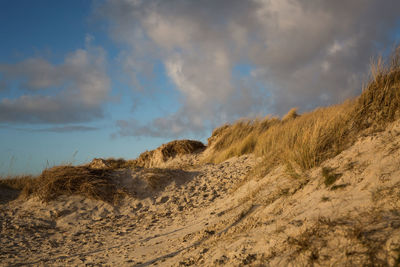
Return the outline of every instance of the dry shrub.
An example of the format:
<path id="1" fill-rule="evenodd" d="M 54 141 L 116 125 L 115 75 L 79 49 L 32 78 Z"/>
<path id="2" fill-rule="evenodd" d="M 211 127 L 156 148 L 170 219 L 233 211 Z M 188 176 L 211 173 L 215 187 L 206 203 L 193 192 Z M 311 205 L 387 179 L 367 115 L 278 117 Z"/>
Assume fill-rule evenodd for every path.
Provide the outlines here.
<path id="1" fill-rule="evenodd" d="M 61 195 L 81 195 L 89 198 L 101 200 L 111 203 L 116 203 L 124 194 L 112 181 L 109 171 L 101 169 L 92 169 L 86 166 L 57 166 L 43 171 L 41 175 L 31 184 L 24 187 L 22 195 L 26 197 L 30 195 L 34 195 L 38 197 L 43 201 L 47 202 L 55 199 Z"/>
<path id="2" fill-rule="evenodd" d="M 221 162 L 231 157 L 250 153 L 254 153 L 259 156 L 263 156 L 264 161 L 261 167 L 268 166 L 266 169 L 278 163 L 293 162 L 305 170 L 317 166 L 327 159 L 336 155 L 352 144 L 361 133 L 383 129 L 386 124 L 400 118 L 400 46 L 387 63 L 380 59 L 372 66 L 372 78 L 368 85 L 361 95 L 356 100 L 347 100 L 343 104 L 322 108 L 318 108 L 313 111 L 298 116 L 295 108 L 290 110 L 283 120 L 268 117 L 262 120 L 241 120 L 231 125 L 226 125 L 215 130 L 209 141 L 210 153 L 206 161 L 216 163 Z"/>

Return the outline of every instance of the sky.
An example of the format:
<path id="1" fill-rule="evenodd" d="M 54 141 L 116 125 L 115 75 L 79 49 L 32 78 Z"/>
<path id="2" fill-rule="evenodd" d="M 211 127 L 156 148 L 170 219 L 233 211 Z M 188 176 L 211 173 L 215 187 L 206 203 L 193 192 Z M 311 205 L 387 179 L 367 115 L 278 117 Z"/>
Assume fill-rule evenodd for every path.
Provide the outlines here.
<path id="1" fill-rule="evenodd" d="M 368 80 L 370 63 L 380 55 L 386 56 L 400 41 L 400 0 L 351 0 L 335 1 L 313 0 L 73 0 L 65 1 L 43 0 L 0 0 L 0 176 L 29 173 L 37 174 L 45 168 L 60 164 L 79 164 L 87 162 L 96 157 L 133 159 L 143 151 L 153 149 L 166 142 L 176 139 L 197 139 L 205 142 L 214 127 L 243 118 L 263 117 L 268 114 L 282 116 L 293 106 L 303 112 L 322 106 L 334 104 L 361 93 L 362 87 Z"/>

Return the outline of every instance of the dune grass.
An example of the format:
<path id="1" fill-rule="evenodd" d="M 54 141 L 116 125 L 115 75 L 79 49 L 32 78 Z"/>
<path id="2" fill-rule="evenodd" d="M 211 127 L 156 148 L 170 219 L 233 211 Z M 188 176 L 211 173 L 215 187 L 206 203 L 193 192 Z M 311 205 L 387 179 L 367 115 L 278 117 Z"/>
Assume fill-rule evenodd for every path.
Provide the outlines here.
<path id="1" fill-rule="evenodd" d="M 0 177 L 0 187 L 5 187 L 10 189 L 19 190 L 19 191 L 23 190 L 26 185 L 33 183 L 35 178 L 37 178 L 37 177 L 30 175 L 20 175 L 16 176 Z"/>
<path id="2" fill-rule="evenodd" d="M 293 116 L 292 110 L 283 121 L 276 118 L 267 118 L 259 120 L 240 121 L 230 126 L 219 132 L 219 137 L 213 136 L 214 140 L 211 144 L 213 151 L 206 160 L 216 163 L 221 162 L 231 157 L 251 153 L 261 156 L 265 159 L 264 165 L 268 163 L 273 164 L 278 161 L 285 162 L 293 162 L 305 169 L 311 168 L 319 164 L 325 159 L 335 155 L 341 151 L 349 141 L 350 138 L 348 134 L 350 130 L 347 125 L 351 119 L 350 113 L 355 101 L 348 101 L 343 104 L 324 108 L 320 108 L 300 116 Z"/>
<path id="3" fill-rule="evenodd" d="M 163 161 L 166 161 L 178 155 L 182 155 L 194 153 L 204 150 L 206 148 L 202 142 L 193 140 L 175 140 L 165 144 L 154 150 L 142 152 L 137 159 L 130 161 L 131 165 L 139 167 L 147 167 L 145 168 L 151 167 L 151 161 L 156 157 Z"/>
<path id="4" fill-rule="evenodd" d="M 296 109 L 292 109 L 282 119 L 267 117 L 263 119 L 247 120 L 241 120 L 231 125 L 225 125 L 213 131 L 212 136 L 208 139 L 211 152 L 206 159 L 207 162 L 219 163 L 231 157 L 250 153 L 254 153 L 264 159 L 261 166 L 266 169 L 278 163 L 293 163 L 305 170 L 318 166 L 325 160 L 336 155 L 352 144 L 360 134 L 382 130 L 389 123 L 400 118 L 400 47 L 398 47 L 386 62 L 380 57 L 371 67 L 371 79 L 360 96 L 354 99 L 348 100 L 341 104 L 317 109 L 301 115 L 297 114 Z"/>
<path id="5" fill-rule="evenodd" d="M 25 199 L 31 196 L 35 196 L 45 202 L 53 200 L 62 195 L 81 195 L 92 199 L 96 199 L 111 203 L 117 203 L 125 193 L 114 184 L 108 170 L 100 169 L 92 169 L 86 166 L 57 166 L 52 168 L 44 170 L 41 175 L 36 177 L 28 176 L 19 176 L 0 180 L 0 186 L 9 188 L 21 191 L 20 198 Z"/>

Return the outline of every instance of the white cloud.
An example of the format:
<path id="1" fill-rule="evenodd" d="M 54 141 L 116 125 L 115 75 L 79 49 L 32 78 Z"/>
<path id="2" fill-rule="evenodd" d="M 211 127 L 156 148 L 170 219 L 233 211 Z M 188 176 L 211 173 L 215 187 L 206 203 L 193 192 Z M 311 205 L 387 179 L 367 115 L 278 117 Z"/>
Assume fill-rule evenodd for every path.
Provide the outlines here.
<path id="1" fill-rule="evenodd" d="M 106 65 L 105 52 L 100 47 L 93 47 L 90 43 L 91 39 L 89 36 L 86 41 L 86 45 L 85 49 L 79 49 L 66 56 L 64 62 L 58 65 L 54 65 L 44 59 L 38 58 L 31 58 L 15 64 L 0 64 L 0 72 L 6 85 L 12 82 L 19 82 L 19 96 L 15 97 L 5 97 L 0 100 L 0 122 L 12 123 L 17 122 L 40 123 L 66 123 L 88 121 L 102 116 L 102 104 L 107 100 L 110 88 L 110 81 L 106 73 Z"/>
<path id="2" fill-rule="evenodd" d="M 160 128 L 160 121 L 165 120 L 162 131 L 178 135 L 188 131 L 193 131 L 240 117 L 267 111 L 282 114 L 295 105 L 303 111 L 321 105 L 332 104 L 359 93 L 371 57 L 379 53 L 378 48 L 386 49 L 394 45 L 390 36 L 399 20 L 400 2 L 395 0 L 382 1 L 374 0 L 324 1 L 316 0 L 247 0 L 192 1 L 174 0 L 169 1 L 151 0 L 144 1 L 108 0 L 100 11 L 110 22 L 110 34 L 117 41 L 129 47 L 124 53 L 124 61 L 129 63 L 129 74 L 134 77 L 142 74 L 141 66 L 160 60 L 165 65 L 168 75 L 182 95 L 181 106 L 177 113 L 167 115 L 143 126 L 139 126 L 135 123 L 119 127 L 137 127 L 130 133 L 136 135 L 155 134 Z M 253 68 L 247 77 L 233 77 L 232 71 L 235 66 L 244 62 L 249 63 Z"/>

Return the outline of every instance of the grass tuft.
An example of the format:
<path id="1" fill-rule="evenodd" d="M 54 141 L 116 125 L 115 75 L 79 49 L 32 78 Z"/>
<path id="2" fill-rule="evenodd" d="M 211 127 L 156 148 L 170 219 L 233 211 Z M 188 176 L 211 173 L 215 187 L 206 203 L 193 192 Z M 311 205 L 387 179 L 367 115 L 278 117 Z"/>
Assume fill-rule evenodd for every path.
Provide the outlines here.
<path id="1" fill-rule="evenodd" d="M 297 112 L 297 108 L 292 108 L 287 114 L 283 116 L 282 121 L 285 121 L 297 118 L 299 116 Z"/>
<path id="2" fill-rule="evenodd" d="M 44 170 L 40 176 L 34 179 L 25 180 L 25 182 L 22 182 L 18 188 L 21 192 L 20 197 L 27 198 L 30 196 L 36 196 L 41 200 L 45 202 L 57 199 L 61 195 L 81 195 L 93 199 L 100 200 L 111 203 L 116 203 L 122 198 L 125 193 L 116 186 L 112 181 L 109 171 L 102 169 L 92 169 L 86 166 L 59 166 Z"/>
<path id="3" fill-rule="evenodd" d="M 323 168 L 322 169 L 322 175 L 324 178 L 324 183 L 326 187 L 328 187 L 335 183 L 337 180 L 338 179 L 340 178 L 341 174 L 337 174 L 332 172 L 333 170 L 331 168 L 325 167 Z"/>

